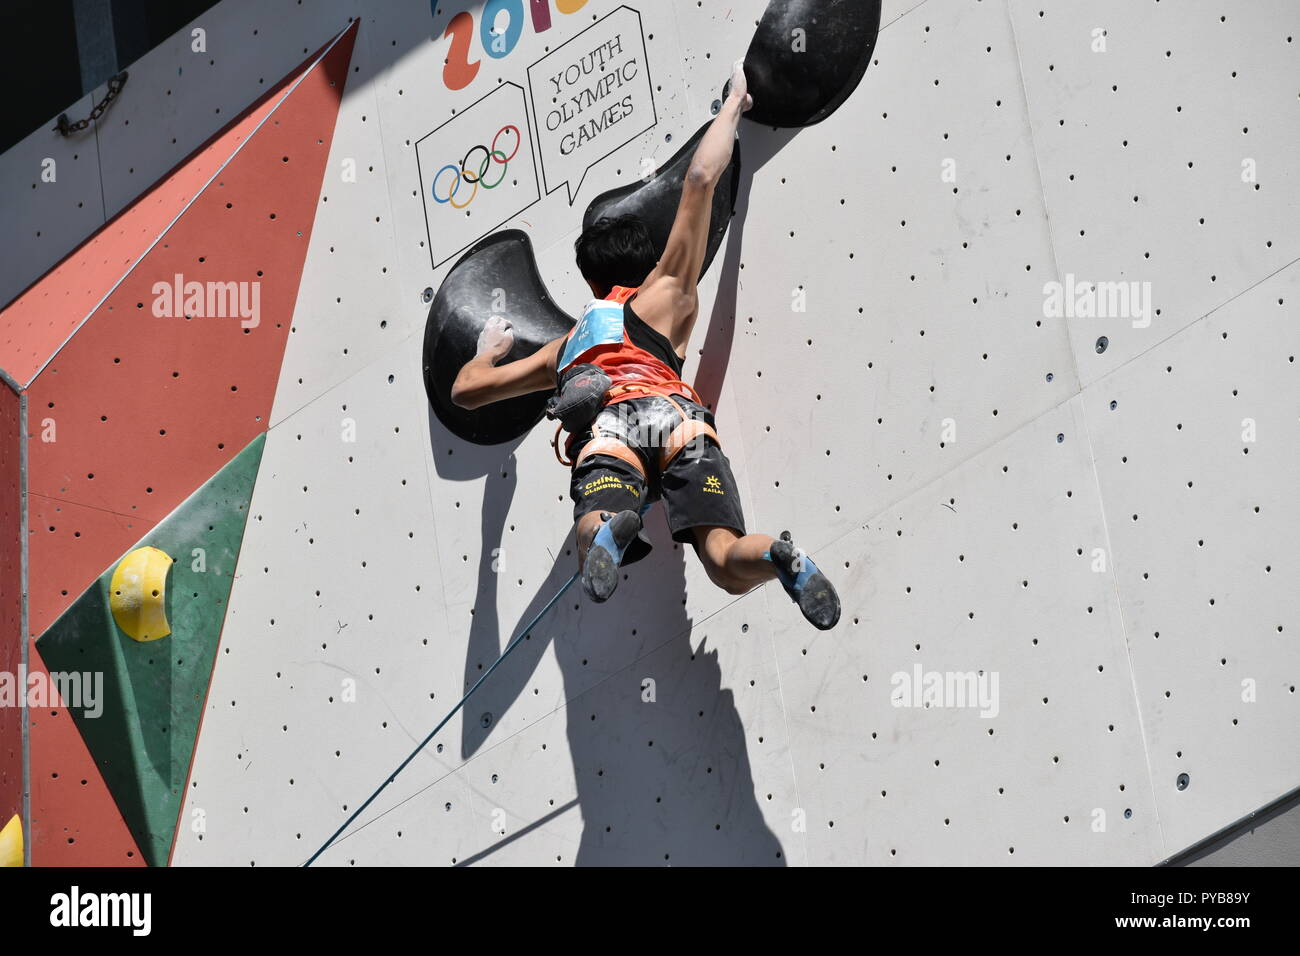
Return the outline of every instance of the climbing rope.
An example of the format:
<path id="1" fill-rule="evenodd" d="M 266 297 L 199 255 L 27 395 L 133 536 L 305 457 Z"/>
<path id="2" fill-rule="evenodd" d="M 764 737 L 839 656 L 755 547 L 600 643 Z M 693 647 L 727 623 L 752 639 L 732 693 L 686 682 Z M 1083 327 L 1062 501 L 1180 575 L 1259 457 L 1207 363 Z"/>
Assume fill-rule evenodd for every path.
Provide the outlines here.
<path id="1" fill-rule="evenodd" d="M 489 676 L 530 633 L 543 617 L 560 599 L 579 577 L 579 571 L 575 573 L 512 642 L 506 648 L 500 656 L 484 673 L 456 705 L 395 770 L 338 829 L 325 842 L 305 863 L 304 867 L 310 867 L 373 802 L 397 777 L 464 705 Z"/>

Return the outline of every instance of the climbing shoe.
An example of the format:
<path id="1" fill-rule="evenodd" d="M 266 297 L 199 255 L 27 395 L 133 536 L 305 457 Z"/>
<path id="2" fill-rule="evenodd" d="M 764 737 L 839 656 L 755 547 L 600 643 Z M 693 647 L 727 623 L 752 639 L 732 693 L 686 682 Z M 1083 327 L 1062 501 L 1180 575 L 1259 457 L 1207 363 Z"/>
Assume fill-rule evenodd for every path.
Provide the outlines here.
<path id="1" fill-rule="evenodd" d="M 800 609 L 806 619 L 820 630 L 830 630 L 840 619 L 841 607 L 836 590 L 809 557 L 794 546 L 790 532 L 784 531 L 763 556 L 774 565 L 781 584 Z"/>
<path id="2" fill-rule="evenodd" d="M 618 585 L 620 568 L 628 545 L 636 538 L 642 527 L 641 517 L 636 510 L 626 510 L 611 516 L 607 513 L 602 513 L 603 523 L 599 528 L 588 551 L 582 574 L 582 585 L 585 592 L 593 601 L 599 603 L 609 600 Z"/>

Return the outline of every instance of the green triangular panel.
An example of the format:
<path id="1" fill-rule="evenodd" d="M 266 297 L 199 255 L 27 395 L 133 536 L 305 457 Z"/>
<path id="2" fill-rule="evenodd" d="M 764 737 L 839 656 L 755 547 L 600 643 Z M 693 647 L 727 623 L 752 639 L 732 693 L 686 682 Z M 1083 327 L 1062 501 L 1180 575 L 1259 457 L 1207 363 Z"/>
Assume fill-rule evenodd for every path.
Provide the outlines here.
<path id="1" fill-rule="evenodd" d="M 148 865 L 166 865 L 212 672 L 265 436 L 259 436 L 131 549 L 152 545 L 174 558 L 164 594 L 171 635 L 155 641 L 139 644 L 117 627 L 108 602 L 115 562 L 39 639 L 36 645 L 50 674 L 81 675 L 82 699 L 65 692 L 65 703 Z M 100 694 L 94 694 L 96 675 L 102 675 Z"/>

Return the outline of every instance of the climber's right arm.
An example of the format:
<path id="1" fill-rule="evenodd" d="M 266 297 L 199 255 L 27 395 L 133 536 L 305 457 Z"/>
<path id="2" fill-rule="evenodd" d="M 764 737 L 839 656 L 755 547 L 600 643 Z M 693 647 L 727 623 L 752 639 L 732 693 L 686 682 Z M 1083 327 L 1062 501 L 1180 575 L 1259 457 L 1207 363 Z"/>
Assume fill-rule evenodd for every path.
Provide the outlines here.
<path id="1" fill-rule="evenodd" d="M 683 354 L 689 341 L 698 312 L 697 286 L 707 251 L 714 191 L 731 162 L 741 116 L 752 106 L 742 62 L 734 65 L 730 93 L 697 148 L 684 180 L 677 214 L 660 261 L 640 289 L 636 302 L 638 313 L 643 320 L 666 335 L 679 355 Z"/>

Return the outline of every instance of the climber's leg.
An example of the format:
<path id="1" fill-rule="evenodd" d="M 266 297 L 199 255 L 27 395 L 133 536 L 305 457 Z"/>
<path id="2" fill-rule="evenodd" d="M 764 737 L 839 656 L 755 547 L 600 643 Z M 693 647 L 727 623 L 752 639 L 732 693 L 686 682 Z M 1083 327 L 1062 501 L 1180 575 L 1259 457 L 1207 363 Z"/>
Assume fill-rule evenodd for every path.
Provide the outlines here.
<path id="1" fill-rule="evenodd" d="M 696 551 L 710 578 L 715 584 L 732 594 L 743 594 L 766 581 L 777 578 L 808 621 L 820 629 L 826 630 L 834 626 L 840 615 L 839 599 L 834 588 L 808 556 L 796 549 L 788 531 L 777 539 L 761 534 L 740 535 L 731 528 L 702 526 L 694 528 Z"/>
<path id="2" fill-rule="evenodd" d="M 765 556 L 774 540 L 771 536 L 760 534 L 742 535 L 731 527 L 703 526 L 692 527 L 696 552 L 710 579 L 714 584 L 731 594 L 743 594 L 755 587 L 778 576 L 775 567 Z"/>
<path id="3" fill-rule="evenodd" d="M 740 594 L 776 576 L 809 622 L 820 629 L 830 629 L 840 619 L 840 604 L 834 588 L 809 557 L 796 547 L 787 531 L 777 540 L 767 535 L 745 533 L 744 518 L 730 464 L 718 443 L 710 437 L 702 437 L 676 455 L 662 471 L 661 487 L 673 540 L 693 544 L 711 580 L 730 593 Z"/>
<path id="4" fill-rule="evenodd" d="M 699 436 L 679 451 L 662 471 L 661 486 L 669 527 L 675 541 L 692 544 L 712 581 L 729 593 L 740 594 L 776 576 L 774 567 L 763 558 L 773 540 L 769 535 L 746 535 L 744 517 L 735 480 L 727 456 L 711 436 Z M 683 403 L 691 415 L 709 421 L 705 410 L 691 403 Z"/>
<path id="5" fill-rule="evenodd" d="M 620 567 L 634 563 L 650 553 L 650 543 L 641 530 L 640 512 L 644 505 L 647 491 L 646 480 L 637 454 L 623 446 L 620 450 L 612 447 L 605 449 L 619 454 L 598 453 L 581 455 L 572 472 L 571 496 L 575 504 L 574 515 L 576 523 L 575 538 L 584 590 L 594 601 L 606 601 L 617 587 Z"/>

